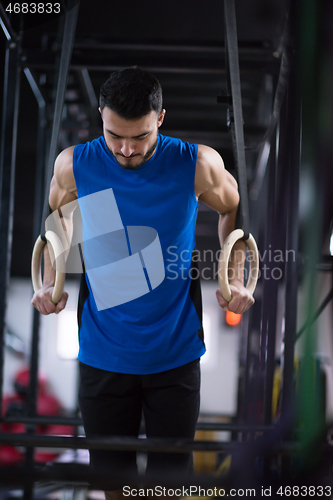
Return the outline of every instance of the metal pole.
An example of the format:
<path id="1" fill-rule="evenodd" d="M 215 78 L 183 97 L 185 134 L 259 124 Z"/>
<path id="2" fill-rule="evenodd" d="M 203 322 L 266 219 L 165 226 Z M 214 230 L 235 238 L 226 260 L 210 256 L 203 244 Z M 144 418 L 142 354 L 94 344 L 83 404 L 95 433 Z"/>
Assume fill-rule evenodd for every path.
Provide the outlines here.
<path id="1" fill-rule="evenodd" d="M 53 176 L 54 164 L 56 156 L 64 102 L 65 102 L 65 96 L 68 76 L 70 65 L 75 34 L 76 25 L 79 9 L 79 1 L 73 0 L 69 0 L 66 13 L 63 34 L 62 46 L 58 74 L 52 131 L 50 146 L 45 174 L 47 193 Z M 45 237 L 45 223 L 48 213 L 48 199 L 45 198 L 42 213 L 40 234 L 44 240 Z"/>
<path id="2" fill-rule="evenodd" d="M 268 205 L 268 213 L 266 231 L 266 251 L 270 244 L 272 252 L 267 252 L 268 260 L 269 274 L 268 279 L 264 279 L 263 283 L 262 324 L 262 333 L 265 338 L 265 347 L 266 345 L 264 371 L 265 375 L 264 384 L 264 424 L 270 424 L 272 420 L 272 405 L 273 385 L 275 369 L 275 351 L 276 329 L 278 289 L 278 281 L 273 273 L 273 262 L 271 256 L 274 255 L 274 250 L 279 250 L 279 246 L 276 234 L 276 228 L 278 224 L 277 218 L 276 195 L 276 167 L 277 163 L 276 150 L 276 142 L 273 137 L 273 142 L 270 152 L 270 164 L 268 190 L 270 202 Z"/>
<path id="3" fill-rule="evenodd" d="M 225 37 L 226 53 L 226 71 L 228 92 L 231 96 L 232 104 L 230 120 L 230 125 L 233 143 L 233 149 L 237 174 L 238 187 L 240 195 L 240 200 L 241 228 L 243 228 L 245 237 L 250 233 L 249 226 L 249 208 L 247 190 L 247 177 L 245 151 L 243 123 L 243 118 L 241 94 L 241 88 L 239 64 L 238 45 L 235 4 L 235 0 L 224 0 Z"/>
<path id="4" fill-rule="evenodd" d="M 250 425 L 250 427 L 254 427 L 255 423 L 253 420 L 251 410 L 251 397 L 253 402 L 253 394 L 251 393 L 252 379 L 252 374 L 251 372 L 253 367 L 252 350 L 252 343 L 253 337 L 256 333 L 257 315 L 257 311 L 251 309 L 243 319 L 241 329 L 241 342 L 243 351 L 243 360 L 241 360 L 242 385 L 239 389 L 240 393 L 239 397 L 238 420 L 239 423 Z M 244 429 L 242 436 L 242 440 L 246 441 L 249 429 Z"/>
<path id="5" fill-rule="evenodd" d="M 281 413 L 283 418 L 289 419 L 292 413 L 293 406 L 294 384 L 294 353 L 297 323 L 297 302 L 298 280 L 298 231 L 299 223 L 298 216 L 299 194 L 299 180 L 301 137 L 300 105 L 298 97 L 296 85 L 295 64 L 293 64 L 291 71 L 287 98 L 286 115 L 284 124 L 283 137 L 286 157 L 285 170 L 285 188 L 287 191 L 287 213 L 286 250 L 294 252 L 295 259 L 288 259 L 286 263 L 285 320 L 284 354 L 283 357 L 283 384 Z"/>
<path id="6" fill-rule="evenodd" d="M 38 104 L 38 121 L 37 144 L 36 178 L 35 187 L 35 200 L 34 213 L 33 236 L 33 243 L 38 236 L 43 202 L 44 186 L 45 141 L 45 100 L 33 76 L 28 68 L 24 68 L 24 72 Z M 34 307 L 33 312 L 32 334 L 31 341 L 30 364 L 30 371 L 29 392 L 27 413 L 29 417 L 34 417 L 36 413 L 38 392 L 38 357 L 39 335 L 40 315 Z"/>
<path id="7" fill-rule="evenodd" d="M 37 416 L 31 417 L 18 415 L 17 417 L 13 416 L 6 417 L 1 419 L 1 422 L 6 423 L 20 423 L 32 425 L 43 425 L 45 426 L 50 425 L 79 426 L 83 425 L 82 419 L 78 417 Z M 198 422 L 196 428 L 198 430 L 223 431 L 231 431 L 235 432 L 246 431 L 266 432 L 274 430 L 274 426 L 270 425 L 257 425 L 253 426 L 245 424 L 240 424 L 231 422 L 229 423 L 223 423 L 215 421 L 217 422 Z M 143 434 L 144 428 L 143 427 L 142 432 Z"/>
<path id="8" fill-rule="evenodd" d="M 20 68 L 18 64 L 19 44 L 19 39 L 13 40 L 7 42 L 5 63 L 4 84 L 2 126 L 0 161 L 0 239 L 1 243 L 0 248 L 0 416 L 2 413 L 2 397 L 3 375 L 4 353 L 4 339 L 6 323 L 7 290 L 9 285 L 11 260 L 12 244 L 14 201 L 15 169 L 16 160 L 17 128 L 19 104 Z"/>
<path id="9" fill-rule="evenodd" d="M 38 235 L 43 202 L 44 186 L 45 143 L 45 126 L 46 122 L 45 111 L 45 101 L 29 69 L 25 68 L 24 71 L 36 99 L 38 106 L 38 121 L 37 144 L 36 178 L 35 187 L 35 200 L 34 213 L 33 236 L 33 243 Z M 36 413 L 38 385 L 38 357 L 39 335 L 40 314 L 34 308 L 32 331 L 31 349 L 30 358 L 30 379 L 29 390 L 28 413 L 28 417 L 34 417 Z"/>
<path id="10" fill-rule="evenodd" d="M 24 72 L 36 99 L 38 106 L 38 121 L 37 144 L 37 155 L 36 170 L 35 193 L 34 219 L 33 228 L 33 243 L 38 236 L 42 209 L 44 189 L 44 174 L 45 152 L 45 101 L 40 90 L 29 69 L 25 67 Z M 33 419 L 36 415 L 37 408 L 38 388 L 39 349 L 40 314 L 37 309 L 33 308 L 33 313 L 30 356 L 30 372 L 29 387 L 27 407 L 27 417 Z M 25 466 L 28 470 L 32 470 L 34 465 L 34 448 L 30 447 L 26 449 L 25 460 Z M 24 490 L 24 500 L 30 500 L 33 496 L 33 483 L 27 484 Z M 31 422 L 26 425 L 27 434 L 35 434 L 36 426 Z"/>

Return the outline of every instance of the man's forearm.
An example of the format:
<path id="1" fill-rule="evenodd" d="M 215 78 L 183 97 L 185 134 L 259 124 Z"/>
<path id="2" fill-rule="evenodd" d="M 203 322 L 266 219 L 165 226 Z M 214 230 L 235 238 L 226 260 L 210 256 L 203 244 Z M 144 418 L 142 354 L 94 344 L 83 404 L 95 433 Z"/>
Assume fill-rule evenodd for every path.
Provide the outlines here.
<path id="1" fill-rule="evenodd" d="M 240 240 L 235 243 L 235 244 L 231 253 L 229 261 L 228 271 L 229 281 L 231 282 L 238 281 L 243 284 L 244 280 L 244 263 L 246 255 L 246 245 L 244 241 Z M 223 247 L 223 244 L 227 236 L 235 229 L 235 225 L 237 209 L 233 211 L 225 214 L 220 214 L 219 218 L 218 227 L 218 232 L 221 248 Z"/>
<path id="2" fill-rule="evenodd" d="M 54 232 L 61 242 L 63 249 L 63 255 L 66 262 L 71 248 L 71 243 L 74 229 L 73 222 L 73 212 L 77 205 L 70 203 L 61 208 L 55 209 L 46 221 L 46 229 Z M 45 246 L 44 257 L 44 284 L 53 284 L 55 279 L 55 259 L 52 248 L 49 244 Z"/>
<path id="3" fill-rule="evenodd" d="M 55 269 L 53 268 L 49 252 L 48 245 L 45 245 L 44 254 L 44 268 L 43 285 L 53 286 L 55 282 Z"/>

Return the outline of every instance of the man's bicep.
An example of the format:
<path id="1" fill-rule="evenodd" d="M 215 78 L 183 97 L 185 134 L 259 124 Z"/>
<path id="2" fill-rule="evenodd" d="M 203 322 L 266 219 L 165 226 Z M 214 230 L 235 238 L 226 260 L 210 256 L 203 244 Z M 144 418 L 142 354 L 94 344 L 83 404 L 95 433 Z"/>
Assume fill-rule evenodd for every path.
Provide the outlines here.
<path id="1" fill-rule="evenodd" d="M 233 211 L 237 209 L 239 201 L 239 197 L 236 180 L 226 171 L 225 179 L 223 183 L 219 185 L 214 186 L 213 188 L 209 189 L 200 195 L 199 200 L 204 202 L 206 204 L 211 208 L 221 214 L 228 213 Z"/>
<path id="2" fill-rule="evenodd" d="M 73 170 L 73 147 L 63 151 L 56 159 L 54 170 L 54 175 L 51 182 L 50 188 L 49 203 L 53 211 L 77 199 L 77 193 Z"/>
<path id="3" fill-rule="evenodd" d="M 54 211 L 75 200 L 77 197 L 75 194 L 68 191 L 60 186 L 55 176 L 53 176 L 51 183 L 50 189 L 49 200 L 49 204 L 53 212 Z"/>

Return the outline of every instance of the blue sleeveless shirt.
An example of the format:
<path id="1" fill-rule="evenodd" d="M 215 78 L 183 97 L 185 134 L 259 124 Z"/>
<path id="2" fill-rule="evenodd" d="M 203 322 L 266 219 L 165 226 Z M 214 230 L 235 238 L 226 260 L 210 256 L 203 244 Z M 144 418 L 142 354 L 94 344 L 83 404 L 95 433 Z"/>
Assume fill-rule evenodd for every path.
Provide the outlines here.
<path id="1" fill-rule="evenodd" d="M 202 327 L 201 296 L 198 269 L 194 268 L 191 258 L 195 245 L 195 229 L 198 207 L 194 191 L 194 181 L 198 147 L 176 139 L 159 135 L 155 154 L 136 170 L 122 169 L 107 147 L 103 136 L 97 139 L 74 148 L 73 167 L 82 221 L 83 251 L 86 270 L 80 292 L 79 307 L 79 358 L 81 362 L 108 371 L 132 374 L 151 374 L 174 368 L 199 358 L 205 351 Z"/>

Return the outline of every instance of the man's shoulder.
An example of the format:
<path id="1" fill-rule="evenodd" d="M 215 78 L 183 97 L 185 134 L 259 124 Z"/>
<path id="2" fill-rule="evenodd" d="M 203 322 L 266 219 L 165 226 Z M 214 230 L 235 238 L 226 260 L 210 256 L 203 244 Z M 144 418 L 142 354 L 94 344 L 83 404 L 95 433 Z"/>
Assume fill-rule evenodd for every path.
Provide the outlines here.
<path id="1" fill-rule="evenodd" d="M 96 146 L 100 141 L 101 137 L 97 138 L 92 141 L 87 141 L 86 143 L 74 145 L 67 148 L 62 151 L 58 156 L 55 163 L 55 169 L 73 169 L 73 159 L 79 154 L 88 149 L 92 146 Z M 75 156 L 73 155 L 75 151 Z"/>
<path id="2" fill-rule="evenodd" d="M 224 163 L 221 157 L 217 151 L 212 148 L 208 146 L 202 145 L 198 145 L 198 151 L 196 167 L 196 177 L 195 182 L 196 188 L 196 192 L 199 196 L 203 192 L 220 184 L 221 182 L 221 176 L 224 170 Z"/>
<path id="3" fill-rule="evenodd" d="M 187 141 L 179 138 L 179 137 L 168 136 L 166 135 L 160 134 L 160 138 L 162 143 L 168 144 L 176 146 L 182 145 L 186 144 L 194 146 Z"/>
<path id="4" fill-rule="evenodd" d="M 60 153 L 56 159 L 55 165 L 55 169 L 68 168 L 71 164 L 72 166 L 73 158 L 73 153 L 76 146 L 74 145 L 65 149 Z"/>
<path id="5" fill-rule="evenodd" d="M 75 146 L 70 146 L 61 152 L 56 159 L 54 169 L 54 174 L 60 186 L 61 185 L 66 185 L 71 182 L 74 177 L 73 172 L 73 154 Z"/>
<path id="6" fill-rule="evenodd" d="M 76 187 L 73 170 L 73 153 L 75 146 L 68 147 L 60 153 L 56 159 L 54 167 L 54 175 L 51 182 L 50 201 L 51 208 L 62 206 L 59 203 L 64 200 L 63 193 L 68 193 L 64 196 L 67 200 L 67 194 L 71 192 L 71 197 L 76 197 Z"/>
<path id="7" fill-rule="evenodd" d="M 192 144 L 185 140 L 175 137 L 160 135 L 161 144 L 161 149 L 165 151 L 166 150 L 172 151 L 176 154 L 185 155 L 190 155 L 191 159 L 196 160 L 198 145 L 196 144 Z"/>
<path id="8" fill-rule="evenodd" d="M 102 146 L 104 139 L 103 135 L 99 137 L 91 140 L 84 143 L 77 144 L 76 146 L 73 146 L 73 151 L 74 153 L 74 148 L 76 154 L 80 153 L 84 151 L 88 151 Z"/>

